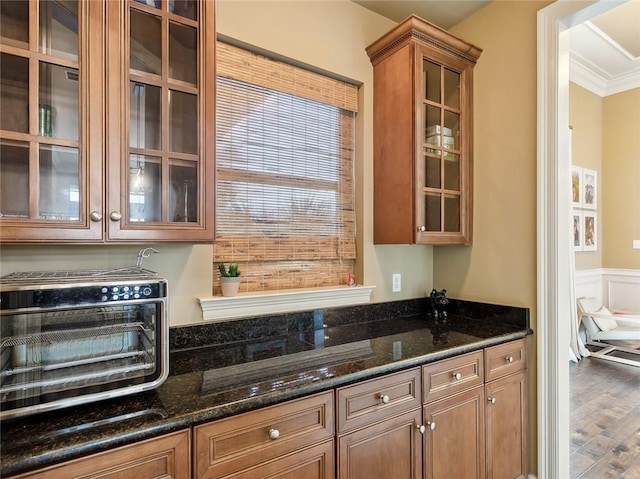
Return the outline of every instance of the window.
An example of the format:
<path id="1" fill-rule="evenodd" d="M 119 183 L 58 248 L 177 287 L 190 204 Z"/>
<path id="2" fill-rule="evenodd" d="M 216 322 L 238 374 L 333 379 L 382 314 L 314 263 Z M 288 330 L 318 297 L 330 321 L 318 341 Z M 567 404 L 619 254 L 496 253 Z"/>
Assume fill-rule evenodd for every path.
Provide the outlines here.
<path id="1" fill-rule="evenodd" d="M 238 261 L 243 278 L 241 291 L 258 291 L 339 285 L 345 283 L 355 261 L 355 223 L 353 173 L 354 139 L 354 121 L 357 108 L 357 87 L 353 85 L 222 43 L 218 43 L 217 59 L 216 212 L 216 242 L 214 246 L 214 263 Z"/>

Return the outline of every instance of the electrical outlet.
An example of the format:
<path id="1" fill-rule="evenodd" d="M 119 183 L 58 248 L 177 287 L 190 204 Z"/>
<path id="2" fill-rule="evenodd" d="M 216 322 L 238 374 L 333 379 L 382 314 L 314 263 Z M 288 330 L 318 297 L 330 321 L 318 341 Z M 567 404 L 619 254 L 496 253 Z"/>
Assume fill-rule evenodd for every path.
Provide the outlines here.
<path id="1" fill-rule="evenodd" d="M 402 359 L 402 342 L 400 341 L 394 341 L 392 344 L 393 358 L 394 360 L 398 360 Z"/>
<path id="2" fill-rule="evenodd" d="M 633 240 L 633 241 L 632 245 L 633 249 L 640 249 L 640 240 Z"/>
<path id="3" fill-rule="evenodd" d="M 392 276 L 392 292 L 401 292 L 401 274 L 399 273 L 394 273 Z"/>

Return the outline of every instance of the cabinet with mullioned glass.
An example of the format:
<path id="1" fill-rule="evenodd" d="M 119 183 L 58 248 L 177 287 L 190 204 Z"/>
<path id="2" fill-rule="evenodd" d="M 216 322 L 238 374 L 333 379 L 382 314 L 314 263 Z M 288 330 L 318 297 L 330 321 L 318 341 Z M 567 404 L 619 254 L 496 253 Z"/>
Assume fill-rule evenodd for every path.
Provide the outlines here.
<path id="1" fill-rule="evenodd" d="M 473 69 L 480 54 L 480 49 L 415 16 L 411 16 L 366 48 L 374 68 L 374 244 L 472 244 L 472 155 L 473 149 L 472 138 L 473 122 L 472 105 Z"/>
<path id="2" fill-rule="evenodd" d="M 25 1 L 3 1 L 0 5 L 0 101 L 0 240 L 5 243 L 25 243 L 129 241 L 209 241 L 213 238 L 214 74 L 214 2 L 197 1 L 141 0 L 98 2 L 87 0 Z"/>

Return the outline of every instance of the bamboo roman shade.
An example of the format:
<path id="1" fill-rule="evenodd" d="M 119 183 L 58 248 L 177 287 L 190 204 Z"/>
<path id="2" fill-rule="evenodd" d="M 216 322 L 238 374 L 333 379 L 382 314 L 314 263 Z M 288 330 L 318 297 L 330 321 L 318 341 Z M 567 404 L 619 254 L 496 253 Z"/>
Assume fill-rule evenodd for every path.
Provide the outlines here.
<path id="1" fill-rule="evenodd" d="M 242 291 L 254 291 L 344 284 L 355 260 L 355 222 L 353 168 L 354 144 L 354 119 L 357 108 L 357 87 L 350 84 L 219 42 L 217 47 L 216 224 L 215 262 L 239 262 L 242 275 Z"/>

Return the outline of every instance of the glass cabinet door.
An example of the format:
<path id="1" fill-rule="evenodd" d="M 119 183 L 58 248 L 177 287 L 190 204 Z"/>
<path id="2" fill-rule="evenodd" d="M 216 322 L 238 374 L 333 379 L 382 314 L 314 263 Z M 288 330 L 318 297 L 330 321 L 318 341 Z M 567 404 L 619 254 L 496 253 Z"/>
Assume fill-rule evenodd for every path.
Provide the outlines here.
<path id="1" fill-rule="evenodd" d="M 88 2 L 73 0 L 21 1 L 3 1 L 0 5 L 0 140 L 0 220 L 3 228 L 32 228 L 36 226 L 70 228 L 86 239 L 100 237 L 100 228 L 92 228 L 88 217 L 88 184 L 86 180 L 90 168 L 87 159 L 87 146 L 80 127 L 85 120 L 81 107 L 81 97 L 86 79 L 80 69 L 88 49 Z"/>
<path id="2" fill-rule="evenodd" d="M 424 185 L 421 194 L 422 212 L 420 230 L 426 232 L 456 233 L 461 231 L 461 197 L 462 193 L 460 132 L 461 128 L 461 73 L 423 57 L 421 74 L 422 78 L 421 90 L 422 94 L 422 162 Z"/>
<path id="3" fill-rule="evenodd" d="M 213 103 L 207 104 L 205 93 L 215 79 L 213 73 L 213 57 L 209 56 L 215 47 L 215 34 L 213 30 L 213 2 L 160 0 L 129 0 L 123 3 L 126 11 L 115 11 L 119 6 L 110 6 L 112 18 L 123 14 L 126 33 L 123 45 L 127 53 L 121 88 L 125 105 L 122 117 L 121 156 L 125 161 L 115 158 L 126 171 L 113 180 L 119 181 L 119 192 L 110 183 L 109 204 L 119 221 L 110 223 L 110 236 L 117 238 L 142 237 L 171 240 L 173 235 L 186 240 L 205 228 L 213 228 L 204 211 L 204 183 L 207 169 L 213 162 L 212 151 L 213 137 L 205 138 L 205 127 L 213 127 Z"/>

